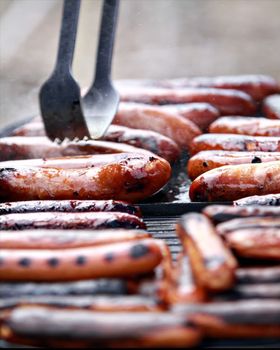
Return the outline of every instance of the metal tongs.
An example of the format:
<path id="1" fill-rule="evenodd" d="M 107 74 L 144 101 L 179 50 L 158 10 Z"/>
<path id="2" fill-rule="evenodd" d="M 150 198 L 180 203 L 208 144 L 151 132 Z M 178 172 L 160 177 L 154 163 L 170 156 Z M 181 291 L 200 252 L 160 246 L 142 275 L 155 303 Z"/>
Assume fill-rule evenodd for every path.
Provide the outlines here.
<path id="1" fill-rule="evenodd" d="M 53 140 L 57 139 L 62 140 L 66 138 L 71 139 L 81 139 L 85 137 L 94 138 L 99 138 L 103 135 L 115 116 L 119 101 L 119 95 L 113 87 L 110 79 L 113 48 L 118 12 L 119 0 L 104 0 L 96 64 L 95 77 L 91 86 L 83 98 L 81 95 L 80 87 L 72 75 L 71 71 L 76 38 L 80 7 L 80 0 L 64 0 L 63 14 L 58 53 L 55 68 L 49 79 L 45 82 L 41 88 L 39 96 L 41 112 L 45 126 L 46 132 L 48 137 Z"/>

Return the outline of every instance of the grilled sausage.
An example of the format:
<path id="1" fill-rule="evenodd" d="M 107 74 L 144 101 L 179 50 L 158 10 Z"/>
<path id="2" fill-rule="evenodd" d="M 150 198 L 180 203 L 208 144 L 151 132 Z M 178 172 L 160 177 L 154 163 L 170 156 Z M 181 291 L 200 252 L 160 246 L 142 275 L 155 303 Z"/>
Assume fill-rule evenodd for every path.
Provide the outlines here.
<path id="1" fill-rule="evenodd" d="M 29 213 L 9 214 L 0 216 L 0 230 L 19 230 L 42 229 L 75 229 L 73 230 L 82 229 L 93 229 L 116 228 L 145 228 L 145 224 L 139 217 L 125 213 L 113 212 L 91 212 L 74 213 L 52 212 L 46 212 L 42 213 Z"/>
<path id="2" fill-rule="evenodd" d="M 58 250 L 39 250 L 1 249 L 0 254 L 0 280 L 13 281 L 70 281 L 95 278 L 121 278 L 151 272 L 162 261 L 162 254 L 160 246 L 157 240 L 150 239 L 136 241 L 108 244 L 100 246 Z"/>
<path id="3" fill-rule="evenodd" d="M 215 169 L 209 171 L 196 178 L 192 184 L 191 183 L 189 194 L 192 201 L 233 201 L 247 196 L 256 195 L 263 195 L 267 194 L 280 193 L 280 161 L 272 162 L 256 164 L 245 164 L 229 166 L 225 166 Z"/>
<path id="4" fill-rule="evenodd" d="M 236 206 L 246 206 L 253 205 L 279 206 L 280 204 L 280 193 L 278 194 L 272 194 L 260 196 L 254 195 L 256 196 L 251 196 L 239 199 L 233 203 Z"/>
<path id="5" fill-rule="evenodd" d="M 141 212 L 139 207 L 125 202 L 110 200 L 60 200 L 45 200 L 43 201 L 28 201 L 12 202 L 0 203 L 0 215 L 15 213 L 47 212 L 123 212 L 129 214 L 135 215 L 141 217 Z"/>
<path id="6" fill-rule="evenodd" d="M 155 88 L 131 88 L 124 87 L 120 89 L 121 100 L 125 102 L 134 102 L 152 104 L 157 104 L 161 105 L 166 104 L 177 104 L 198 102 L 209 103 L 219 110 L 222 115 L 254 115 L 256 111 L 256 106 L 252 98 L 247 94 L 243 92 L 235 90 L 231 90 L 210 88 L 188 88 L 172 90 L 173 89 Z"/>
<path id="7" fill-rule="evenodd" d="M 248 164 L 253 163 L 259 163 L 275 161 L 280 160 L 280 152 L 263 152 L 259 151 L 255 152 L 247 152 L 225 151 L 216 151 L 210 150 L 208 151 L 202 151 L 196 154 L 190 158 L 187 164 L 187 168 L 188 176 L 193 180 L 199 176 L 207 171 L 226 165 Z"/>
<path id="8" fill-rule="evenodd" d="M 242 91 L 250 95 L 254 99 L 258 101 L 262 100 L 266 96 L 276 93 L 280 91 L 280 87 L 276 80 L 269 76 L 265 75 L 236 75 L 234 76 L 227 76 L 205 77 L 198 77 L 178 79 L 168 80 L 163 82 L 162 85 L 169 88 L 197 87 L 221 88 L 224 89 L 234 89 Z"/>
<path id="9" fill-rule="evenodd" d="M 60 310 L 55 308 L 37 307 L 19 307 L 6 314 L 1 329 L 2 338 L 11 341 L 32 339 L 36 345 L 44 345 L 50 347 L 67 347 L 71 346 L 86 347 L 114 346 L 119 347 L 156 347 L 160 348 L 165 347 L 191 347 L 197 345 L 201 338 L 200 332 L 191 326 L 184 316 L 176 315 L 166 312 L 162 313 L 154 312 L 116 312 L 112 313 L 104 312 L 96 312 L 85 310 Z"/>
<path id="10" fill-rule="evenodd" d="M 176 313 L 188 315 L 188 317 L 194 324 L 200 328 L 206 337 L 223 338 L 279 338 L 280 334 L 280 302 L 277 300 L 270 300 L 257 299 L 251 300 L 216 302 L 201 304 L 195 304 L 175 305 L 174 310 Z"/>
<path id="11" fill-rule="evenodd" d="M 167 112 L 156 107 L 144 105 L 132 104 L 120 104 L 119 109 L 113 121 L 115 124 L 133 128 L 152 130 L 162 134 L 170 138 L 178 144 L 183 149 L 187 149 L 189 148 L 193 138 L 201 134 L 200 129 L 193 123 L 189 120 L 181 116 L 177 113 L 173 113 Z"/>
<path id="12" fill-rule="evenodd" d="M 48 158 L 69 156 L 82 155 L 102 154 L 123 153 L 123 152 L 130 153 L 147 153 L 147 151 L 125 144 L 102 141 L 87 140 L 87 141 L 82 140 L 76 141 L 64 141 L 60 143 L 50 141 L 47 137 L 5 137 L 0 139 L 0 161 L 25 159 Z"/>
<path id="13" fill-rule="evenodd" d="M 202 212 L 216 224 L 224 222 L 232 219 L 250 217 L 264 217 L 268 216 L 273 217 L 280 217 L 280 208 L 274 207 L 265 207 L 261 206 L 243 207 L 238 207 L 223 205 L 211 205 L 204 208 Z"/>
<path id="14" fill-rule="evenodd" d="M 82 231 L 74 230 L 42 230 L 12 232 L 0 231 L 0 249 L 63 249 L 101 245 L 128 241 L 132 241 L 151 237 L 151 235 L 145 231 L 123 230 L 100 230 L 96 231 L 80 230 Z"/>
<path id="15" fill-rule="evenodd" d="M 280 137 L 269 137 L 241 135 L 231 134 L 205 134 L 195 137 L 192 143 L 191 150 L 191 154 L 193 155 L 201 151 L 210 150 L 239 151 L 249 151 L 280 152 Z"/>
<path id="16" fill-rule="evenodd" d="M 233 256 L 224 244 L 220 236 L 219 237 L 209 219 L 201 214 L 193 213 L 182 216 L 176 228 L 185 250 L 189 256 L 191 267 L 198 285 L 213 291 L 221 291 L 231 288 L 235 280 L 235 271 L 237 264 Z"/>
<path id="17" fill-rule="evenodd" d="M 139 201 L 150 196 L 161 189 L 167 182 L 171 175 L 171 168 L 169 163 L 164 159 L 142 154 L 132 154 L 128 157 L 120 161 L 98 167 L 82 169 L 48 169 L 31 167 L 29 168 L 22 167 L 12 168 L 0 168 L 0 201 L 34 200 L 73 199 L 112 199 L 133 202 Z"/>
<path id="18" fill-rule="evenodd" d="M 272 119 L 280 119 L 280 94 L 276 94 L 268 97 L 264 100 L 263 107 L 263 111 L 266 117 Z"/>
<path id="19" fill-rule="evenodd" d="M 267 267 L 245 267 L 237 269 L 236 274 L 237 282 L 240 284 L 254 284 L 259 283 L 278 284 L 279 286 L 280 280 L 280 266 L 271 266 Z"/>
<path id="20" fill-rule="evenodd" d="M 280 136 L 280 120 L 271 120 L 266 118 L 242 117 L 230 116 L 220 118 L 212 123 L 209 128 L 209 133 L 235 134 L 239 134 L 257 136 Z"/>
<path id="21" fill-rule="evenodd" d="M 27 137 L 42 136 L 46 136 L 46 133 L 41 119 L 41 117 L 39 121 L 36 121 L 32 120 L 17 128 L 13 130 L 9 136 L 23 136 Z"/>

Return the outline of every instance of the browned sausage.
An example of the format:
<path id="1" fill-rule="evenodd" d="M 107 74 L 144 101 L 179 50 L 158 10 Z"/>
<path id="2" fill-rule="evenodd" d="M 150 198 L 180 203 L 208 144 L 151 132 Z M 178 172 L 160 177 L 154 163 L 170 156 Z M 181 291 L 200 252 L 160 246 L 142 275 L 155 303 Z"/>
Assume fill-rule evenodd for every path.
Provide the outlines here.
<path id="1" fill-rule="evenodd" d="M 249 207 L 237 207 L 225 205 L 210 205 L 203 209 L 203 214 L 209 218 L 216 224 L 227 221 L 232 219 L 248 217 L 264 217 L 268 216 L 273 217 L 280 217 L 280 208 L 274 207 L 255 206 Z"/>
<path id="2" fill-rule="evenodd" d="M 160 246 L 157 240 L 150 239 L 110 244 L 93 247 L 88 247 L 59 250 L 39 250 L 1 249 L 0 254 L 0 280 L 13 281 L 70 281 L 95 278 L 121 278 L 151 272 L 162 261 L 162 254 Z"/>
<path id="3" fill-rule="evenodd" d="M 187 149 L 189 148 L 193 138 L 201 134 L 200 129 L 192 122 L 176 113 L 167 112 L 157 107 L 144 105 L 132 104 L 120 104 L 119 109 L 113 121 L 115 124 L 133 128 L 152 130 L 162 134 L 170 138 L 178 144 L 183 149 Z"/>
<path id="4" fill-rule="evenodd" d="M 193 180 L 199 176 L 207 171 L 226 165 L 248 164 L 253 163 L 259 163 L 275 161 L 280 160 L 280 152 L 263 152 L 259 151 L 255 152 L 238 152 L 236 151 L 211 150 L 207 151 L 202 151 L 196 154 L 190 158 L 187 164 L 187 168 L 188 176 Z"/>
<path id="5" fill-rule="evenodd" d="M 176 79 L 164 81 L 162 84 L 166 87 L 172 88 L 193 87 L 207 87 L 211 88 L 234 89 L 239 90 L 244 92 L 248 94 L 257 101 L 262 100 L 265 96 L 270 95 L 276 93 L 280 91 L 280 87 L 275 79 L 267 75 L 235 75 L 233 76 L 227 76 L 205 77 L 199 77 Z"/>
<path id="6" fill-rule="evenodd" d="M 266 117 L 272 119 L 280 119 L 280 94 L 275 94 L 277 95 L 273 95 L 266 98 L 263 103 L 263 111 Z"/>
<path id="7" fill-rule="evenodd" d="M 280 193 L 280 161 L 273 162 L 256 164 L 245 164 L 229 166 L 225 166 L 215 169 L 209 171 L 196 178 L 192 184 L 191 183 L 189 194 L 192 201 L 233 201 L 247 196 L 256 195 L 262 195 L 276 193 Z"/>
<path id="8" fill-rule="evenodd" d="M 46 137 L 5 137 L 0 139 L 0 161 L 25 159 L 48 158 L 69 156 L 82 155 L 102 154 L 121 153 L 125 152 L 134 153 L 148 153 L 147 151 L 128 145 L 120 143 L 115 143 L 104 141 L 85 140 L 73 141 L 66 141 L 66 140 L 59 144 L 56 142 L 52 142 Z"/>
<path id="9" fill-rule="evenodd" d="M 137 87 L 139 88 L 122 87 L 120 90 L 121 100 L 127 102 L 134 102 L 152 104 L 157 104 L 161 105 L 166 104 L 177 104 L 199 102 L 209 103 L 219 110 L 222 115 L 254 115 L 256 111 L 256 106 L 252 98 L 247 94 L 243 92 L 235 90 L 231 90 L 210 88 L 188 88 L 172 90 L 173 89 L 153 88 L 145 88 Z"/>
<path id="10" fill-rule="evenodd" d="M 46 345 L 49 347 L 70 347 L 68 345 L 82 347 L 98 347 L 102 346 L 109 347 L 155 347 L 159 348 L 166 347 L 191 347 L 197 345 L 201 338 L 200 332 L 189 324 L 185 317 L 166 312 L 162 313 L 154 312 L 97 312 L 85 310 L 61 310 L 56 308 L 38 307 L 20 307 L 6 313 L 1 329 L 0 328 L 2 338 L 8 341 L 24 341 L 33 340 L 33 345 Z"/>
<path id="11" fill-rule="evenodd" d="M 120 227 L 127 228 L 145 228 L 145 224 L 139 217 L 125 213 L 113 212 L 83 212 L 79 213 L 49 212 L 45 212 L 41 213 L 23 213 L 9 214 L 0 216 L 0 230 L 49 229 L 85 229 L 120 228 Z"/>
<path id="12" fill-rule="evenodd" d="M 184 315 L 188 315 L 188 317 L 194 324 L 200 328 L 206 337 L 223 338 L 280 338 L 280 301 L 276 300 L 270 300 L 256 299 L 254 300 L 230 301 L 220 302 L 222 301 L 203 304 L 195 304 L 175 305 L 175 311 Z"/>
<path id="13" fill-rule="evenodd" d="M 15 200 L 31 200 L 46 199 L 50 200 L 57 199 L 105 199 L 126 200 L 130 202 L 134 202 L 139 201 L 150 196 L 161 189 L 167 182 L 171 175 L 171 168 L 169 163 L 163 159 L 143 154 L 132 154 L 123 160 L 114 163 L 92 168 L 80 169 L 67 169 L 37 168 L 33 167 L 27 168 L 23 167 L 11 168 L 0 168 L 0 200 L 4 201 Z"/>
<path id="14" fill-rule="evenodd" d="M 191 154 L 193 155 L 201 151 L 210 150 L 238 151 L 253 151 L 276 152 L 280 152 L 280 137 L 250 136 L 246 135 L 226 134 L 204 134 L 195 138 L 192 143 L 191 150 Z"/>
<path id="15" fill-rule="evenodd" d="M 240 284 L 248 284 L 252 285 L 253 284 L 259 283 L 266 284 L 264 283 L 279 285 L 280 279 L 280 266 L 278 265 L 279 266 L 259 267 L 244 267 L 237 269 L 236 274 L 237 282 Z"/>
<path id="16" fill-rule="evenodd" d="M 94 246 L 142 239 L 151 237 L 151 235 L 145 231 L 123 230 L 122 229 L 116 230 L 97 230 L 99 231 L 87 230 L 47 230 L 41 229 L 43 230 L 20 231 L 12 232 L 0 231 L 0 249 L 64 249 L 81 247 Z"/>
<path id="17" fill-rule="evenodd" d="M 278 194 L 273 194 L 258 196 L 258 195 L 242 198 L 233 202 L 234 205 L 237 206 L 259 205 L 265 206 L 263 205 L 270 206 L 279 206 L 280 204 L 280 193 Z"/>
<path id="18" fill-rule="evenodd" d="M 141 217 L 141 212 L 139 207 L 125 202 L 110 200 L 60 200 L 46 200 L 42 201 L 28 201 L 12 202 L 0 203 L 0 215 L 15 213 L 47 212 L 116 212 L 122 212 L 134 215 Z"/>
<path id="19" fill-rule="evenodd" d="M 177 231 L 185 250 L 189 256 L 191 267 L 198 285 L 204 287 L 209 290 L 216 291 L 220 291 L 228 289 L 233 286 L 235 279 L 235 270 L 237 266 L 237 262 L 231 253 L 224 244 L 223 241 L 216 232 L 214 227 L 209 220 L 204 215 L 196 213 L 190 213 L 181 217 L 177 227 Z"/>
<path id="20" fill-rule="evenodd" d="M 280 136 L 280 120 L 272 120 L 265 118 L 244 117 L 230 116 L 220 118 L 212 123 L 209 128 L 209 133 L 235 134 L 239 134 L 257 136 Z"/>

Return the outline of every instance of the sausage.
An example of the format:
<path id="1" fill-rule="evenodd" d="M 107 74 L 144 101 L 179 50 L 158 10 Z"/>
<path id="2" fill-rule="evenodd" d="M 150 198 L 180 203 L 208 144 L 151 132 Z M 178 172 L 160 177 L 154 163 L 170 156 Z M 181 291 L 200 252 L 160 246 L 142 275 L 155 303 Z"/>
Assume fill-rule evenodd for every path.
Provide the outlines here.
<path id="1" fill-rule="evenodd" d="M 266 98 L 263 103 L 263 112 L 266 117 L 272 119 L 280 119 L 280 94 L 276 94 Z"/>
<path id="2" fill-rule="evenodd" d="M 181 217 L 176 227 L 177 232 L 183 245 L 185 251 L 188 255 L 193 273 L 198 284 L 208 290 L 215 291 L 220 291 L 228 289 L 232 287 L 235 281 L 235 271 L 237 267 L 237 263 L 230 251 L 224 244 L 222 239 L 219 237 L 209 219 L 201 214 L 195 213 L 190 213 Z"/>
<path id="3" fill-rule="evenodd" d="M 280 280 L 280 266 L 271 266 L 267 267 L 244 267 L 237 269 L 236 274 L 237 282 L 240 284 L 254 284 L 259 283 L 278 284 L 279 286 Z"/>
<path id="4" fill-rule="evenodd" d="M 201 151 L 210 150 L 238 151 L 247 151 L 280 152 L 280 137 L 258 136 L 239 135 L 233 134 L 203 134 L 193 139 L 190 153 L 193 155 Z"/>
<path id="5" fill-rule="evenodd" d="M 270 300 L 256 299 L 254 300 L 228 301 L 222 302 L 222 301 L 203 304 L 195 304 L 175 305 L 174 310 L 176 313 L 188 315 L 188 317 L 196 326 L 200 328 L 203 333 L 206 337 L 221 338 L 280 338 L 280 301 L 276 300 Z"/>
<path id="6" fill-rule="evenodd" d="M 188 176 L 193 180 L 199 176 L 207 171 L 226 165 L 248 164 L 253 163 L 259 163 L 275 161 L 280 160 L 280 152 L 263 152 L 259 151 L 255 152 L 248 152 L 226 151 L 218 150 L 216 151 L 210 150 L 206 151 L 202 151 L 196 154 L 190 158 L 187 164 L 187 168 Z"/>
<path id="7" fill-rule="evenodd" d="M 265 118 L 244 117 L 230 116 L 226 116 L 218 119 L 211 124 L 209 128 L 209 133 L 235 134 L 239 134 L 257 136 L 280 136 L 280 120 L 272 120 Z"/>
<path id="8" fill-rule="evenodd" d="M 225 89 L 234 89 L 242 91 L 250 95 L 254 99 L 258 101 L 269 95 L 280 92 L 280 87 L 275 79 L 267 75 L 236 75 L 232 76 L 227 76 L 205 77 L 197 77 L 178 79 L 169 80 L 165 81 L 162 85 L 169 88 L 198 87 L 218 88 Z"/>
<path id="9" fill-rule="evenodd" d="M 0 300 L 0 310 L 4 310 L 14 308 L 21 305 L 28 306 L 47 306 L 63 308 L 80 309 L 86 309 L 105 312 L 114 312 L 121 311 L 126 312 L 149 311 L 155 312 L 156 311 L 161 311 L 161 309 L 158 305 L 155 299 L 137 295 L 124 295 L 126 296 L 118 295 L 111 296 L 105 295 L 99 296 L 37 296 L 18 298 L 7 298 L 3 300 Z"/>
<path id="10" fill-rule="evenodd" d="M 177 303 L 202 302 L 207 299 L 206 293 L 203 287 L 198 285 L 197 284 L 192 273 L 189 260 L 185 254 L 180 254 L 177 260 L 177 263 L 174 272 L 174 279 L 175 285 L 170 292 L 170 303 L 172 304 Z"/>
<path id="11" fill-rule="evenodd" d="M 173 113 L 177 113 L 181 115 L 185 118 L 191 121 L 199 127 L 202 131 L 207 131 L 210 124 L 220 116 L 219 110 L 210 104 L 206 103 L 188 103 L 184 104 L 180 104 L 168 105 L 159 106 L 162 110 Z"/>
<path id="12" fill-rule="evenodd" d="M 74 213 L 52 212 L 46 212 L 42 213 L 29 213 L 9 214 L 0 216 L 0 230 L 10 230 L 51 229 L 70 229 L 74 230 L 81 229 L 93 229 L 116 228 L 145 228 L 144 222 L 138 217 L 127 213 L 111 212 L 88 212 Z"/>
<path id="13" fill-rule="evenodd" d="M 171 168 L 169 163 L 164 159 L 142 154 L 132 154 L 125 159 L 109 164 L 92 168 L 80 169 L 61 169 L 26 167 L 0 168 L 0 200 L 5 201 L 30 200 L 52 200 L 73 199 L 84 200 L 82 199 L 101 200 L 112 199 L 133 202 L 139 201 L 150 196 L 161 189 L 168 181 L 171 175 Z"/>
<path id="14" fill-rule="evenodd" d="M 251 258 L 265 260 L 269 260 L 280 261 L 280 226 L 276 227 L 278 228 L 270 227 L 265 228 L 259 227 L 244 229 L 240 229 L 227 233 L 225 236 L 227 243 L 236 254 L 240 257 Z"/>
<path id="15" fill-rule="evenodd" d="M 208 88 L 188 88 L 172 90 L 173 89 L 155 88 L 143 88 L 139 87 L 135 88 L 123 87 L 119 89 L 122 102 L 136 102 L 140 103 L 164 105 L 167 104 L 177 104 L 198 102 L 209 103 L 219 110 L 222 115 L 254 115 L 256 112 L 256 105 L 252 98 L 247 94 L 241 91 L 224 89 Z"/>
<path id="16" fill-rule="evenodd" d="M 99 140 L 126 144 L 143 149 L 150 151 L 158 155 L 171 162 L 175 161 L 179 156 L 179 150 L 178 146 L 174 141 L 167 137 L 155 132 L 148 130 L 143 130 L 133 129 L 121 126 L 115 125 L 111 125 L 107 130 L 104 136 Z M 18 136 L 45 136 L 44 126 L 43 123 L 36 123 L 34 127 L 34 123 L 27 123 L 18 130 L 18 129 L 11 135 Z"/>
<path id="17" fill-rule="evenodd" d="M 216 224 L 224 222 L 229 220 L 238 218 L 255 217 L 264 217 L 268 216 L 273 217 L 280 217 L 280 208 L 274 207 L 265 207 L 261 206 L 243 207 L 238 207 L 223 205 L 211 205 L 203 209 L 203 214 L 207 216 L 213 222 Z"/>
<path id="18" fill-rule="evenodd" d="M 65 140 L 61 143 L 53 142 L 46 137 L 4 137 L 0 139 L 0 161 L 25 159 L 48 158 L 69 156 L 82 155 L 102 154 L 123 153 L 123 152 L 130 153 L 149 153 L 149 152 L 132 146 L 120 143 L 116 143 L 105 141 L 84 140 L 74 141 L 69 141 Z"/>
<path id="19" fill-rule="evenodd" d="M 28 201 L 12 202 L 0 203 L 0 215 L 15 213 L 21 213 L 44 212 L 123 212 L 128 214 L 135 215 L 141 217 L 141 212 L 139 207 L 125 202 L 110 200 L 60 200 L 45 200 L 43 201 Z"/>
<path id="20" fill-rule="evenodd" d="M 32 120 L 17 128 L 13 130 L 9 136 L 23 136 L 27 137 L 42 136 L 46 136 L 46 131 L 45 133 L 44 125 L 41 118 L 39 119 L 41 120 L 37 121 Z"/>
<path id="21" fill-rule="evenodd" d="M 181 149 L 189 149 L 191 143 L 193 138 L 201 134 L 200 129 L 192 122 L 176 113 L 167 112 L 158 108 L 158 107 L 134 104 L 120 104 L 119 109 L 113 121 L 114 124 L 120 125 L 132 128 L 150 130 L 152 130 L 168 137 L 177 143 Z"/>
<path id="22" fill-rule="evenodd" d="M 0 280 L 13 281 L 70 281 L 97 278 L 121 278 L 151 272 L 162 261 L 162 255 L 160 245 L 157 240 L 151 239 L 145 239 L 141 240 L 103 245 L 102 246 L 49 250 L 0 249 Z"/>
<path id="23" fill-rule="evenodd" d="M 166 312 L 162 313 L 154 312 L 97 312 L 85 310 L 60 310 L 56 308 L 38 307 L 20 307 L 6 313 L 1 330 L 2 338 L 8 341 L 15 341 L 17 338 L 21 340 L 32 339 L 38 345 L 44 345 L 48 347 L 59 347 L 71 344 L 72 346 L 79 345 L 78 347 L 98 347 L 102 346 L 109 347 L 159 347 L 191 347 L 197 345 L 201 339 L 200 332 L 190 325 L 184 316 L 176 315 Z"/>
<path id="24" fill-rule="evenodd" d="M 247 196 L 280 193 L 280 161 L 273 162 L 256 164 L 245 164 L 229 166 L 225 166 L 211 170 L 201 175 L 193 181 L 190 187 L 189 194 L 192 201 L 233 201 Z"/>
<path id="25" fill-rule="evenodd" d="M 247 206 L 251 205 L 274 206 L 279 206 L 280 204 L 280 193 L 278 194 L 273 194 L 258 196 L 257 195 L 253 196 L 246 197 L 235 201 L 232 203 L 236 206 Z"/>
<path id="26" fill-rule="evenodd" d="M 90 230 L 49 230 L 39 229 L 41 230 L 20 231 L 12 232 L 0 231 L 0 249 L 64 249 L 82 247 L 95 246 L 120 242 L 133 241 L 151 237 L 151 235 L 145 231 L 135 230 L 125 230 L 121 229 L 117 230 L 100 230 L 96 231 Z"/>

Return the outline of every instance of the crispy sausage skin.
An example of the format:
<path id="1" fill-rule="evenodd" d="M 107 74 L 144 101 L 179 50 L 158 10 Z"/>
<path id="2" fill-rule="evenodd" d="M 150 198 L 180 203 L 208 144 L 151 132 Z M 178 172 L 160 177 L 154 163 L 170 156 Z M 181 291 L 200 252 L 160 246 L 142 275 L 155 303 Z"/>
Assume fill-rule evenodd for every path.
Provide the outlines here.
<path id="1" fill-rule="evenodd" d="M 93 247 L 88 247 L 65 249 L 46 250 L 42 249 L 38 250 L 24 249 L 1 249 L 0 254 L 0 280 L 9 281 L 70 281 L 97 278 L 121 278 L 151 272 L 162 261 L 162 254 L 160 246 L 157 240 L 150 239 L 141 240 L 109 244 Z"/>
<path id="2" fill-rule="evenodd" d="M 235 259 L 228 248 L 224 245 L 223 241 L 216 232 L 215 229 L 210 220 L 201 214 L 195 213 L 191 213 L 182 216 L 177 226 L 177 231 L 183 245 L 185 251 L 189 256 L 191 267 L 198 285 L 212 291 L 220 291 L 228 289 L 232 287 L 235 281 L 235 271 L 237 267 L 237 263 Z"/>
<path id="3" fill-rule="evenodd" d="M 151 237 L 151 235 L 145 231 L 135 230 L 125 230 L 121 229 L 117 230 L 100 230 L 96 231 L 90 230 L 45 230 L 43 229 L 38 231 L 37 230 L 10 232 L 0 231 L 0 249 L 64 249 L 81 247 L 96 246 L 107 244 L 137 240 Z"/>
<path id="4" fill-rule="evenodd" d="M 263 111 L 266 117 L 272 119 L 280 119 L 280 94 L 276 94 L 266 98 L 263 103 Z"/>
<path id="5" fill-rule="evenodd" d="M 280 207 L 267 207 L 259 205 L 260 206 L 242 207 L 237 207 L 225 205 L 210 205 L 203 209 L 203 214 L 207 216 L 215 224 L 221 223 L 230 220 L 238 218 L 257 217 L 267 217 L 265 216 L 274 217 L 280 217 Z"/>
<path id="6" fill-rule="evenodd" d="M 83 212 L 79 213 L 49 212 L 44 212 L 42 213 L 23 213 L 9 214 L 0 216 L 0 230 L 8 230 L 53 229 L 90 229 L 119 228 L 145 228 L 145 224 L 139 217 L 125 213 L 111 212 Z"/>
<path id="7" fill-rule="evenodd" d="M 169 104 L 178 104 L 198 102 L 209 103 L 219 110 L 222 115 L 254 115 L 256 111 L 256 106 L 252 98 L 247 94 L 243 92 L 235 90 L 231 90 L 210 88 L 188 88 L 172 90 L 173 89 L 155 88 L 140 88 L 142 87 L 132 88 L 122 87 L 120 90 L 121 100 L 125 102 L 133 102 L 162 105 Z"/>
<path id="8" fill-rule="evenodd" d="M 50 347 L 67 347 L 70 345 L 77 347 L 98 347 L 102 346 L 109 347 L 155 347 L 159 348 L 166 347 L 191 347 L 197 345 L 201 338 L 200 332 L 189 324 L 185 317 L 166 312 L 161 313 L 155 312 L 97 312 L 86 310 L 61 310 L 56 308 L 38 307 L 20 307 L 6 313 L 1 330 L 2 337 L 8 341 L 25 340 L 33 340 L 36 345 L 44 344 Z"/>
<path id="9" fill-rule="evenodd" d="M 0 203 L 0 215 L 9 214 L 20 213 L 43 212 L 123 212 L 128 214 L 135 215 L 141 217 L 141 212 L 139 207 L 125 202 L 110 200 L 46 200 L 42 201 L 26 201 L 12 202 Z"/>
<path id="10" fill-rule="evenodd" d="M 256 195 L 263 195 L 267 194 L 280 193 L 280 161 L 276 161 L 274 162 L 256 164 L 245 164 L 229 166 L 225 166 L 211 170 L 201 175 L 193 181 L 190 188 L 189 194 L 192 201 L 233 201 L 247 196 Z"/>
<path id="11" fill-rule="evenodd" d="M 176 113 L 167 112 L 157 107 L 134 104 L 120 104 L 119 109 L 113 121 L 115 124 L 133 128 L 146 129 L 155 131 L 170 138 L 178 144 L 181 149 L 189 149 L 191 143 L 193 138 L 201 134 L 200 129 L 192 122 Z"/>
<path id="12" fill-rule="evenodd" d="M 252 152 L 225 151 L 221 150 L 209 150 L 207 151 L 201 151 L 190 158 L 187 164 L 187 172 L 190 178 L 193 180 L 199 176 L 207 171 L 227 165 L 232 165 L 269 162 L 280 160 L 280 152 L 264 152 L 260 151 Z"/>
<path id="13" fill-rule="evenodd" d="M 120 143 L 116 143 L 105 141 L 84 140 L 74 141 L 64 141 L 60 143 L 50 141 L 47 137 L 5 137 L 0 139 L 0 161 L 25 159 L 48 158 L 83 155 L 103 154 L 122 153 L 124 152 L 129 153 L 150 153 L 145 150 L 140 149 L 132 146 Z"/>
<path id="14" fill-rule="evenodd" d="M 4 201 L 31 200 L 75 199 L 82 200 L 104 200 L 108 199 L 121 200 L 132 202 L 139 201 L 150 196 L 161 189 L 168 181 L 171 175 L 171 168 L 169 163 L 163 159 L 148 155 L 140 154 L 132 154 L 126 159 L 102 166 L 83 169 L 66 169 L 38 168 L 32 167 L 28 168 L 22 167 L 0 169 L 0 200 Z"/>
<path id="15" fill-rule="evenodd" d="M 253 300 L 229 301 L 221 301 L 202 304 L 195 304 L 175 305 L 174 310 L 176 313 L 188 315 L 188 317 L 196 326 L 200 328 L 203 333 L 206 337 L 221 338 L 279 338 L 280 334 L 280 302 L 277 300 L 270 300 L 257 299 Z"/>
<path id="16" fill-rule="evenodd" d="M 280 152 L 280 137 L 273 137 L 241 135 L 231 134 L 204 134 L 195 138 L 192 143 L 191 148 L 191 154 L 193 155 L 201 151 L 212 150 L 237 151 L 251 151 L 276 152 Z"/>
<path id="17" fill-rule="evenodd" d="M 280 193 L 278 194 L 272 194 L 260 196 L 257 195 L 253 196 L 249 196 L 235 201 L 232 203 L 236 206 L 247 206 L 251 205 L 274 206 L 280 206 Z"/>
<path id="18" fill-rule="evenodd" d="M 255 136 L 280 136 L 280 120 L 273 120 L 265 118 L 244 117 L 230 116 L 226 116 L 218 119 L 211 124 L 209 128 L 209 133 L 235 134 L 239 134 Z"/>

